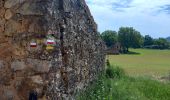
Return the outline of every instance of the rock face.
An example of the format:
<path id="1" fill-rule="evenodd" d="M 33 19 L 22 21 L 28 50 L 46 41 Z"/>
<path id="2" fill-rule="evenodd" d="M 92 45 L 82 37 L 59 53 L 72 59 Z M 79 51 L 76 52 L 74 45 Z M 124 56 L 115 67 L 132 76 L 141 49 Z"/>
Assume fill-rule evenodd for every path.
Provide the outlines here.
<path id="1" fill-rule="evenodd" d="M 84 0 L 0 0 L 0 76 L 0 100 L 28 100 L 30 91 L 36 91 L 39 99 L 46 100 L 74 99 L 74 95 L 78 89 L 84 89 L 91 81 L 95 80 L 98 74 L 103 71 L 104 67 L 104 62 L 105 58 L 104 49 L 105 47 L 98 34 L 97 33 L 97 26 Z"/>

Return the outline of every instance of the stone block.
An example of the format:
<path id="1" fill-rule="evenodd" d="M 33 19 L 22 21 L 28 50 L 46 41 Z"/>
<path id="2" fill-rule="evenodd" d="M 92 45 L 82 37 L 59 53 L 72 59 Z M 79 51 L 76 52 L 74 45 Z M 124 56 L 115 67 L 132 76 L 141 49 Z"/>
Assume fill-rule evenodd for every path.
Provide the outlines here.
<path id="1" fill-rule="evenodd" d="M 12 36 L 13 34 L 17 34 L 19 32 L 21 25 L 21 24 L 13 20 L 8 20 L 10 21 L 7 21 L 5 26 L 5 30 L 4 34 L 7 36 Z"/>
<path id="2" fill-rule="evenodd" d="M 32 66 L 30 67 L 34 69 L 33 70 L 40 73 L 44 73 L 49 72 L 50 66 L 51 68 L 51 63 L 49 61 L 34 59 L 27 59 L 27 62 L 29 66 Z"/>
<path id="3" fill-rule="evenodd" d="M 19 4 L 21 4 L 25 1 L 27 0 L 6 0 L 4 6 L 6 8 L 11 8 L 16 5 Z"/>
<path id="4" fill-rule="evenodd" d="M 23 15 L 43 15 L 42 6 L 38 6 L 41 5 L 45 4 L 43 3 L 45 2 L 38 2 L 34 1 L 36 2 L 26 2 L 20 7 L 21 8 L 16 11 L 17 12 Z"/>
<path id="5" fill-rule="evenodd" d="M 11 64 L 11 69 L 14 71 L 20 71 L 24 69 L 25 67 L 26 69 L 26 65 L 25 62 L 21 61 L 13 61 Z"/>

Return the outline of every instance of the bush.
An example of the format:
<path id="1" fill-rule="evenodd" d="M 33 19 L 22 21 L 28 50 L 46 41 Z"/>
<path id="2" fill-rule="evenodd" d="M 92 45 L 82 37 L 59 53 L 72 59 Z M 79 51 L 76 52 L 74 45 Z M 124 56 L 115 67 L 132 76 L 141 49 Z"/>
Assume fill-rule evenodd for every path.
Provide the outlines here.
<path id="1" fill-rule="evenodd" d="M 108 98 L 112 97 L 113 92 L 112 89 L 113 84 L 112 83 L 117 80 L 115 80 L 112 82 L 113 77 L 115 79 L 120 79 L 124 77 L 125 75 L 124 70 L 116 66 L 111 66 L 110 62 L 108 61 L 110 60 L 107 60 L 106 65 L 107 66 L 106 73 L 104 74 L 99 75 L 98 79 L 93 83 L 89 84 L 89 86 L 83 91 L 77 91 L 76 96 L 76 100 L 112 100 Z M 110 78 L 112 79 L 109 79 Z"/>
<path id="2" fill-rule="evenodd" d="M 99 76 L 98 81 L 97 79 L 94 83 L 90 84 L 89 85 L 84 91 L 81 91 L 77 92 L 76 99 L 77 100 L 106 100 L 107 97 L 110 92 L 111 86 L 111 80 L 110 80 L 104 76 Z"/>
<path id="3" fill-rule="evenodd" d="M 109 78 L 120 78 L 124 76 L 125 74 L 124 70 L 118 67 L 114 67 L 112 66 L 106 69 L 106 77 Z"/>
<path id="4" fill-rule="evenodd" d="M 124 70 L 116 66 L 111 66 L 108 60 L 107 59 L 107 63 L 106 76 L 108 78 L 120 78 L 124 76 L 125 76 L 125 74 Z"/>

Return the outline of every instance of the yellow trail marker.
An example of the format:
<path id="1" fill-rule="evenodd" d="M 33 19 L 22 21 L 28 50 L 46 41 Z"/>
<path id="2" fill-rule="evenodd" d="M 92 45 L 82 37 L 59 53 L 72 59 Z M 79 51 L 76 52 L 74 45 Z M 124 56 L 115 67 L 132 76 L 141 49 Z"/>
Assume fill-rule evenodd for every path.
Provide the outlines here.
<path id="1" fill-rule="evenodd" d="M 46 50 L 53 50 L 55 48 L 52 46 L 48 46 L 47 45 Z"/>

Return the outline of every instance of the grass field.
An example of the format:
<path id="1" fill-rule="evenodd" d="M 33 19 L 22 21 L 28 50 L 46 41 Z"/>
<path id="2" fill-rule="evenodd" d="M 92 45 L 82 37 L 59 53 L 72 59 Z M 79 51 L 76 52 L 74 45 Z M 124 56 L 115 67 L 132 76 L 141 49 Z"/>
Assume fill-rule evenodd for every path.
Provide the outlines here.
<path id="1" fill-rule="evenodd" d="M 159 76 L 166 75 L 170 73 L 170 50 L 158 50 L 140 49 L 130 49 L 131 52 L 135 52 L 131 54 L 115 55 L 110 55 L 107 57 L 112 65 L 117 65 L 124 69 L 126 73 L 132 76 L 139 76 L 143 75 L 150 76 Z"/>

